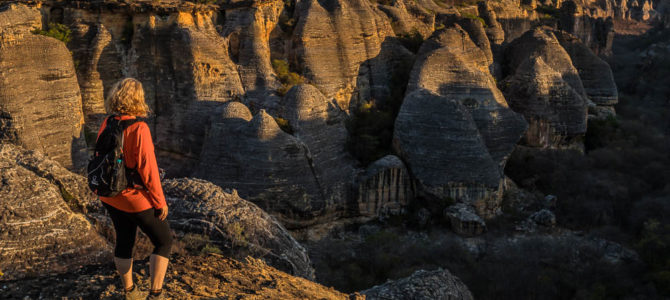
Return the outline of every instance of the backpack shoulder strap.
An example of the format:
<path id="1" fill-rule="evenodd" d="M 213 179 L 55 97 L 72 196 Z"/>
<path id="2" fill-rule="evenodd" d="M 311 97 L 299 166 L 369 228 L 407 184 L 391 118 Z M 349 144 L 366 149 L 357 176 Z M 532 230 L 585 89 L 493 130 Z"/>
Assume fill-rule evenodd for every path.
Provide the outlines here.
<path id="1" fill-rule="evenodd" d="M 131 119 L 119 121 L 119 123 L 124 131 L 126 129 L 130 126 L 138 122 L 144 122 L 144 119 L 142 118 L 134 118 L 136 119 Z"/>

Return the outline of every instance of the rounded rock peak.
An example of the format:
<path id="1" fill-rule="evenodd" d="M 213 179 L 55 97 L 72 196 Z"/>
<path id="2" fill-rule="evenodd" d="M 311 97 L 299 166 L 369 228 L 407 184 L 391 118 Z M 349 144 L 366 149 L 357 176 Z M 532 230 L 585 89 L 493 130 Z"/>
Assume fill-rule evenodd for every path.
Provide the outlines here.
<path id="1" fill-rule="evenodd" d="M 259 139 L 266 139 L 273 138 L 282 132 L 282 131 L 273 117 L 266 112 L 265 109 L 261 109 L 253 118 L 251 125 Z"/>
<path id="2" fill-rule="evenodd" d="M 284 102 L 285 103 L 284 112 L 285 117 L 292 121 L 296 122 L 302 120 L 309 120 L 315 118 L 324 118 L 325 116 L 320 115 L 325 114 L 328 108 L 328 101 L 324 95 L 314 86 L 307 84 L 302 84 L 294 87 L 287 93 Z"/>
<path id="3" fill-rule="evenodd" d="M 240 102 L 232 101 L 224 104 L 222 108 L 222 112 L 221 115 L 223 119 L 242 119 L 246 121 L 250 121 L 253 117 L 248 107 Z"/>

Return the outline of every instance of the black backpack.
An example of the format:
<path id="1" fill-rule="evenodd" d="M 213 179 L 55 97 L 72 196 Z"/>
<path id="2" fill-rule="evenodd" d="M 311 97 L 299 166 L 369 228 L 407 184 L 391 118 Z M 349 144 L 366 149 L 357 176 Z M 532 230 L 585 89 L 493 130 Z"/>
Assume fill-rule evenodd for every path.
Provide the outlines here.
<path id="1" fill-rule="evenodd" d="M 106 127 L 97 139 L 94 153 L 88 164 L 88 183 L 89 187 L 95 194 L 105 197 L 112 197 L 129 187 L 138 188 L 142 188 L 143 186 L 141 179 L 135 169 L 127 168 L 124 161 L 123 148 L 124 141 L 123 132 L 127 128 L 141 119 L 117 120 L 112 116 L 107 118 Z"/>

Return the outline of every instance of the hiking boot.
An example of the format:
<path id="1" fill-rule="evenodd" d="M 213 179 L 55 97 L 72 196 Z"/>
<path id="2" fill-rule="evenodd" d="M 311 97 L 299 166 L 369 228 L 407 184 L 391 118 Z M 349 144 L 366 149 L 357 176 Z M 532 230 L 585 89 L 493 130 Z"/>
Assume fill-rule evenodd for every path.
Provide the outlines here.
<path id="1" fill-rule="evenodd" d="M 161 300 L 165 299 L 162 293 L 161 291 L 161 293 L 156 295 L 151 293 L 148 295 L 146 299 L 149 300 Z"/>
<path id="2" fill-rule="evenodd" d="M 146 298 L 146 293 L 141 291 L 134 285 L 132 290 L 124 292 L 124 296 L 126 300 L 142 300 Z"/>

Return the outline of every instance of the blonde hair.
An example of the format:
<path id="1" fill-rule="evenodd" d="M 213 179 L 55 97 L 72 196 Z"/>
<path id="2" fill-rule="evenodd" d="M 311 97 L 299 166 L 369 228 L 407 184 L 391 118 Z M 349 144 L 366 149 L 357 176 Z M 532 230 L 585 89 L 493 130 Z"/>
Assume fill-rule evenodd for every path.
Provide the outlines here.
<path id="1" fill-rule="evenodd" d="M 114 85 L 105 100 L 105 108 L 108 114 L 123 114 L 143 117 L 147 117 L 150 110 L 145 101 L 143 88 L 141 82 L 133 78 L 124 78 Z"/>

